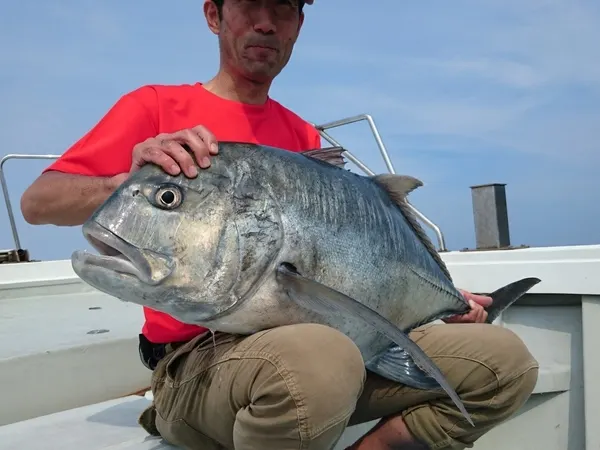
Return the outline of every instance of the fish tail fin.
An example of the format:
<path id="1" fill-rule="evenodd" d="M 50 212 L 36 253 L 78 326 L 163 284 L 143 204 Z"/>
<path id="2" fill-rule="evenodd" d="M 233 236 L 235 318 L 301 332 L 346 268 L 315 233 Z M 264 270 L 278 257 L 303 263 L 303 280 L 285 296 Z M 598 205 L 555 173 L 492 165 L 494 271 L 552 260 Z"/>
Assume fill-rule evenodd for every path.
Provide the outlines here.
<path id="1" fill-rule="evenodd" d="M 486 309 L 488 316 L 486 322 L 491 324 L 501 313 L 524 295 L 534 286 L 538 284 L 541 280 L 539 278 L 532 277 L 519 280 L 502 287 L 490 294 L 488 294 L 493 300 L 492 305 Z"/>

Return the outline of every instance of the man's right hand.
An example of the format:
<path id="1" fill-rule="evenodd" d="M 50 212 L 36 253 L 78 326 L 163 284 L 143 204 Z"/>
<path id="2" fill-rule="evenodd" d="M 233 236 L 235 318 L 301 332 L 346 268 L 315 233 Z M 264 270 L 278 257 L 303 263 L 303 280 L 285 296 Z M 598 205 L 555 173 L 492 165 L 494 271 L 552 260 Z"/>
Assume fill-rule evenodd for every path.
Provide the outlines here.
<path id="1" fill-rule="evenodd" d="M 205 126 L 199 125 L 190 129 L 185 129 L 171 134 L 163 133 L 138 144 L 133 148 L 132 161 L 130 174 L 138 170 L 147 163 L 153 163 L 159 166 L 168 173 L 175 176 L 182 170 L 185 175 L 191 178 L 197 177 L 198 172 L 195 166 L 194 159 L 201 168 L 208 168 L 210 164 L 210 156 L 218 154 L 218 144 L 215 136 Z M 186 151 L 185 146 L 192 152 Z"/>

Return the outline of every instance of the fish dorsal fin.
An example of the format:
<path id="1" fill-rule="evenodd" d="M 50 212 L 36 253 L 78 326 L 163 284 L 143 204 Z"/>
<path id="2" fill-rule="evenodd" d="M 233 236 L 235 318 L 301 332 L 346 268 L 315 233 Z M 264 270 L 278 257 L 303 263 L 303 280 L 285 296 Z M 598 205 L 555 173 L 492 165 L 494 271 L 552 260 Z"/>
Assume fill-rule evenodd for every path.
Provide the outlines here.
<path id="1" fill-rule="evenodd" d="M 313 149 L 301 152 L 303 155 L 320 161 L 325 162 L 337 167 L 344 168 L 346 163 L 346 161 L 342 154 L 346 151 L 343 147 L 336 146 L 334 147 L 321 148 Z"/>
<path id="2" fill-rule="evenodd" d="M 445 264 L 436 250 L 415 216 L 408 204 L 407 198 L 408 194 L 423 185 L 422 181 L 411 176 L 390 174 L 382 174 L 371 177 L 373 180 L 386 191 L 393 202 L 397 204 L 407 221 L 423 244 L 447 277 L 452 281 L 452 278 Z"/>

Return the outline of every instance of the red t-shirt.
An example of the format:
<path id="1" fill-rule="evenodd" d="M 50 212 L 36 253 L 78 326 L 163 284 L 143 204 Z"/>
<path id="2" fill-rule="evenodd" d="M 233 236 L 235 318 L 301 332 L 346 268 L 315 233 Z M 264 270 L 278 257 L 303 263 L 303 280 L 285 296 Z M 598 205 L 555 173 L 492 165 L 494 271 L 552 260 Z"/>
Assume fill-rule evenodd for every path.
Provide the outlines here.
<path id="1" fill-rule="evenodd" d="M 315 128 L 271 98 L 263 105 L 247 105 L 219 97 L 206 90 L 200 82 L 193 85 L 158 85 L 144 86 L 124 95 L 94 127 L 45 170 L 92 176 L 110 176 L 130 171 L 133 146 L 160 133 L 169 133 L 201 124 L 205 126 L 221 141 L 240 141 L 268 145 L 296 152 L 321 147 L 320 136 Z M 141 332 L 153 343 L 163 343 L 188 340 L 206 330 L 201 327 L 185 324 L 166 314 L 144 307 L 145 323 Z"/>

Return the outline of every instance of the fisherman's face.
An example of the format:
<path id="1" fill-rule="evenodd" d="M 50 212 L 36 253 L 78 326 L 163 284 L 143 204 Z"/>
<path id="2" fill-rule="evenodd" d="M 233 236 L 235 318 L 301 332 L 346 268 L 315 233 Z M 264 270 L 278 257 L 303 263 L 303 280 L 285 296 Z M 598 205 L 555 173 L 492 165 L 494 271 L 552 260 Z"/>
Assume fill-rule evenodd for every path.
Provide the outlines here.
<path id="1" fill-rule="evenodd" d="M 224 0 L 222 16 L 220 19 L 217 8 L 212 1 L 208 0 L 205 3 L 205 12 L 210 29 L 219 36 L 222 63 L 241 76 L 257 83 L 269 82 L 280 73 L 289 60 L 305 16 L 299 13 L 298 0 Z"/>

